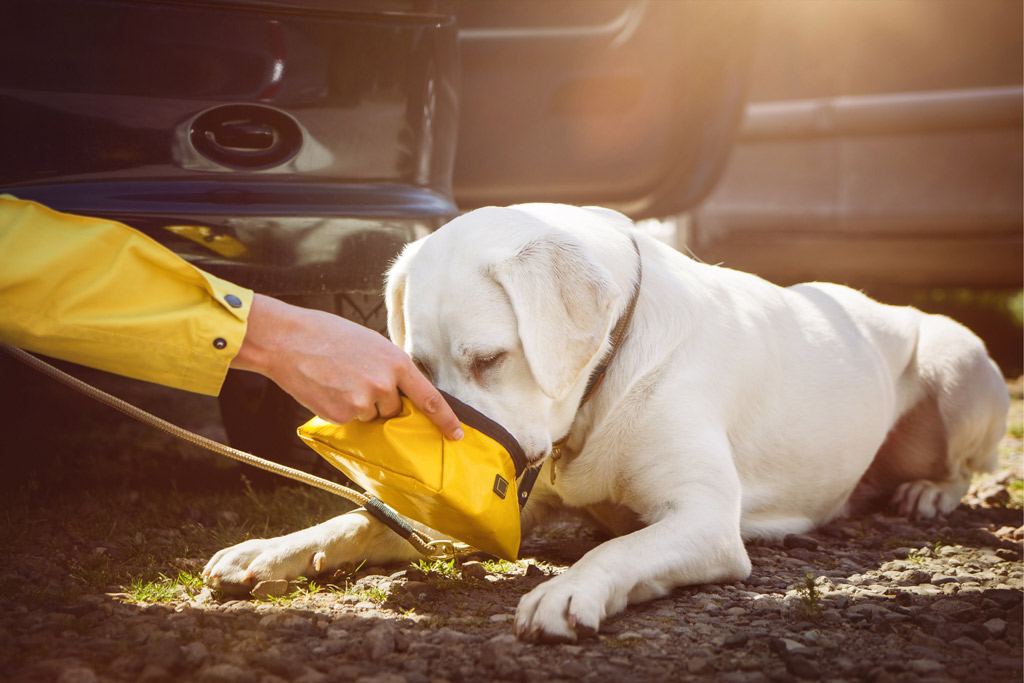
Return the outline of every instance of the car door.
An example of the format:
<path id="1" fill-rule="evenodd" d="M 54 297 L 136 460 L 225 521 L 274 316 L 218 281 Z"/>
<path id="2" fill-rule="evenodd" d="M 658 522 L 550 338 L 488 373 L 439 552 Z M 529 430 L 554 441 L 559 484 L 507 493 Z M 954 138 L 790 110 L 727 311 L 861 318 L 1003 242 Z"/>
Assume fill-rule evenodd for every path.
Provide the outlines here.
<path id="1" fill-rule="evenodd" d="M 541 201 L 606 205 L 638 218 L 668 215 L 693 207 L 712 187 L 726 160 L 744 107 L 749 59 L 757 26 L 757 4 L 748 2 L 665 2 L 645 0 L 500 0 L 484 3 L 466 0 L 457 6 L 461 57 L 460 116 L 453 186 L 456 202 L 462 211 L 489 204 Z"/>

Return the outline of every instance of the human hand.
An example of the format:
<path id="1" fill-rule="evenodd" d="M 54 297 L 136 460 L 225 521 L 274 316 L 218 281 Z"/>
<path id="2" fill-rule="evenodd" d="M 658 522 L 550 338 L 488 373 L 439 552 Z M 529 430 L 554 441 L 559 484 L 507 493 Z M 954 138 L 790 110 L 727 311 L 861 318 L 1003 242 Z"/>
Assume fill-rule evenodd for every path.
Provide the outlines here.
<path id="1" fill-rule="evenodd" d="M 341 425 L 355 418 L 366 422 L 381 417 L 392 417 L 401 411 L 400 391 L 428 416 L 447 438 L 457 440 L 463 437 L 461 424 L 439 392 L 416 368 L 406 354 L 383 336 L 374 331 L 330 313 L 295 306 L 256 293 L 250 311 L 246 336 L 230 367 L 260 373 L 272 380 L 304 406 L 322 418 Z"/>

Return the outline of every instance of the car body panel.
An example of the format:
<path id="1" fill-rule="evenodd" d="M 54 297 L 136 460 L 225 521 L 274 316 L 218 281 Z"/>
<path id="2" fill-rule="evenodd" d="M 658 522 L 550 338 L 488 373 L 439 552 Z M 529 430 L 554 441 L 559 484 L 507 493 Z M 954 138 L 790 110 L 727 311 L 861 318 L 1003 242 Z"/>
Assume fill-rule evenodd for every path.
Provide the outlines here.
<path id="1" fill-rule="evenodd" d="M 717 188 L 692 216 L 689 247 L 702 259 L 748 270 L 783 284 L 817 279 L 836 281 L 875 291 L 894 288 L 1020 288 L 1022 281 L 1022 216 L 1024 177 L 1022 122 L 1022 5 L 1015 1 L 862 3 L 841 0 L 830 3 L 780 2 L 764 17 L 760 44 L 751 67 L 751 96 L 739 140 Z"/>

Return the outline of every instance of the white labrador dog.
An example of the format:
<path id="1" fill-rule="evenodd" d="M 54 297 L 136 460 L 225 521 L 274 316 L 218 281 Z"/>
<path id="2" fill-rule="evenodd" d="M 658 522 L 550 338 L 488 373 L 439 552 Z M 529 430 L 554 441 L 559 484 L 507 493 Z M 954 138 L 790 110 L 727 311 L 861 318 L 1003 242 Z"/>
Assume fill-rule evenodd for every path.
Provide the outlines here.
<path id="1" fill-rule="evenodd" d="M 550 457 L 524 513 L 524 532 L 558 506 L 584 511 L 616 537 L 590 551 L 566 572 L 542 584 L 522 599 L 515 620 L 516 633 L 529 640 L 573 641 L 596 631 L 602 620 L 634 602 L 659 596 L 679 585 L 744 579 L 752 569 L 743 540 L 807 531 L 864 503 L 890 502 L 903 515 L 924 519 L 952 511 L 968 488 L 971 473 L 993 468 L 1010 401 L 1001 374 L 977 336 L 949 318 L 884 305 L 843 286 L 814 283 L 782 288 L 748 274 L 701 264 L 632 229 L 629 219 L 607 209 L 538 204 L 474 210 L 407 248 L 388 273 L 389 332 L 436 384 L 509 429 L 533 463 L 547 459 L 555 443 L 565 439 L 556 462 Z M 357 511 L 282 538 L 249 541 L 217 553 L 204 572 L 214 585 L 243 584 L 270 578 L 296 578 L 364 559 L 375 563 L 415 559 L 415 551 L 363 512 Z M 591 373 L 612 351 L 611 333 L 626 315 L 625 334 L 598 386 L 581 406 Z M 639 280 L 632 318 L 626 313 Z"/>

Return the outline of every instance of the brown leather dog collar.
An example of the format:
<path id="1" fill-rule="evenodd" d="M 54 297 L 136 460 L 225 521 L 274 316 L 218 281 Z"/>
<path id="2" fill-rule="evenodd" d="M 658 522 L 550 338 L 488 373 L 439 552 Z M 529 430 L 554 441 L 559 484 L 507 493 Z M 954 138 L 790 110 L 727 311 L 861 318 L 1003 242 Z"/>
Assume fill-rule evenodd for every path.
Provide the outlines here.
<path id="1" fill-rule="evenodd" d="M 631 240 L 637 256 L 637 275 L 630 299 L 625 310 L 617 322 L 610 335 L 611 347 L 605 356 L 592 372 L 589 382 L 578 407 L 577 412 L 590 399 L 603 380 L 611 363 L 616 355 L 624 339 L 632 320 L 641 287 L 643 273 L 642 260 L 638 244 L 635 237 L 631 234 Z M 555 468 L 561 456 L 561 452 L 571 433 L 571 425 L 570 429 L 563 438 L 553 444 L 550 456 L 551 462 L 551 483 L 554 484 L 556 477 Z"/>

